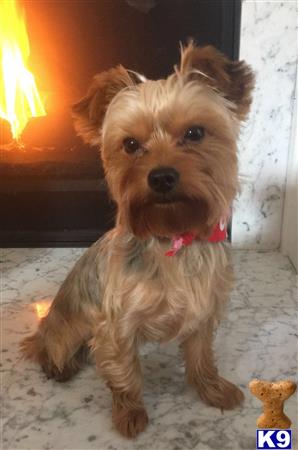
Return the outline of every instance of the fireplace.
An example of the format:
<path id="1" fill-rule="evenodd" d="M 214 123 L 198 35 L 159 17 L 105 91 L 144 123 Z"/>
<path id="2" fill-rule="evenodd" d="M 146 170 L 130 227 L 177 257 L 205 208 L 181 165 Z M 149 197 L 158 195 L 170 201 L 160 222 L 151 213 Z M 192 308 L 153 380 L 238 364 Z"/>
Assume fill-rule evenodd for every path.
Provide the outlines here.
<path id="1" fill-rule="evenodd" d="M 237 0 L 213 1 L 197 0 L 108 0 L 87 2 L 67 0 L 56 2 L 49 0 L 37 0 L 33 2 L 16 0 L 15 4 L 19 15 L 21 11 L 25 12 L 24 20 L 31 56 L 26 60 L 27 67 L 34 76 L 42 109 L 33 114 L 20 132 L 16 132 L 13 124 L 0 108 L 0 152 L 1 246 L 87 246 L 113 225 L 115 206 L 109 198 L 104 180 L 98 149 L 85 145 L 75 135 L 70 114 L 70 106 L 84 94 L 94 74 L 119 64 L 153 78 L 160 78 L 170 73 L 179 56 L 179 42 L 186 42 L 190 36 L 200 44 L 211 43 L 234 59 L 238 58 L 241 1 Z M 0 87 L 4 85 L 3 75 L 0 71 Z M 3 101 L 3 93 L 0 92 L 0 106 Z M 0 49 L 4 38 L 0 33 Z"/>

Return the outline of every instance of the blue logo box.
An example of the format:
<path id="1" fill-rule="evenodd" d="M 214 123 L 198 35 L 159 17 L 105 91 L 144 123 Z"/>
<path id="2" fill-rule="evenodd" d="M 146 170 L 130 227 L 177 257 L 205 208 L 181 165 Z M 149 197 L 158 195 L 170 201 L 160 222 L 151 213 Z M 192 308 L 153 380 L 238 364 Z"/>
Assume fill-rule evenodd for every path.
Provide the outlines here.
<path id="1" fill-rule="evenodd" d="M 271 429 L 256 429 L 256 449 L 291 449 L 291 439 L 292 437 L 290 429 L 283 430 Z"/>

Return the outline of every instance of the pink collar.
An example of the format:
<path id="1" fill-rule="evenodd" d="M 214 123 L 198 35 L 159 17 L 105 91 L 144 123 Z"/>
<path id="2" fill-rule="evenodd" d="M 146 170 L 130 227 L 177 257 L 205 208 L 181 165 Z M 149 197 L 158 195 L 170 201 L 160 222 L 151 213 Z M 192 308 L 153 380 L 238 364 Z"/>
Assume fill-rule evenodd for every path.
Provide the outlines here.
<path id="1" fill-rule="evenodd" d="M 192 232 L 188 232 L 178 235 L 173 238 L 171 243 L 171 247 L 165 254 L 165 256 L 172 256 L 176 255 L 179 250 L 184 247 L 191 245 L 193 241 L 197 239 L 197 235 Z M 210 236 L 205 240 L 208 242 L 215 243 L 224 241 L 227 237 L 227 230 L 228 216 L 226 216 L 221 218 L 218 224 L 214 227 L 213 231 Z"/>

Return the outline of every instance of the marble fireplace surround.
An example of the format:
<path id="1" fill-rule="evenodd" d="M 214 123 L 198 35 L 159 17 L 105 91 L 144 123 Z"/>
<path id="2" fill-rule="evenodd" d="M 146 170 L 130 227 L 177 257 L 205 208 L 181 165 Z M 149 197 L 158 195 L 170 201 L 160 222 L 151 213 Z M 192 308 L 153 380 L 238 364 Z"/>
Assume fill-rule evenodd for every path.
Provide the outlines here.
<path id="1" fill-rule="evenodd" d="M 289 0 L 283 1 L 244 0 L 242 4 L 242 13 L 240 59 L 246 60 L 256 72 L 256 85 L 253 104 L 249 120 L 242 130 L 239 155 L 242 191 L 234 205 L 232 232 L 233 246 L 237 248 L 272 250 L 279 248 L 281 235 L 287 165 L 292 123 L 297 62 L 297 2 Z"/>

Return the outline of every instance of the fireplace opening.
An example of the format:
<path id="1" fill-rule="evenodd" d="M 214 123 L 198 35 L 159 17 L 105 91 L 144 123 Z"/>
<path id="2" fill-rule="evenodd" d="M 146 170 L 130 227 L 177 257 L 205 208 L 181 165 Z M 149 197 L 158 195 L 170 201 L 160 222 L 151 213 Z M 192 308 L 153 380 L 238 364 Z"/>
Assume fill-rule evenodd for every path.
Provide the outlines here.
<path id="1" fill-rule="evenodd" d="M 98 149 L 86 145 L 75 135 L 69 107 L 83 96 L 93 76 L 97 73 L 120 64 L 154 79 L 167 76 L 179 58 L 179 42 L 186 43 L 191 36 L 200 45 L 211 43 L 235 60 L 238 56 L 241 0 L 211 1 L 199 0 L 108 0 L 87 2 L 70 0 L 55 2 L 48 0 L 12 0 L 0 4 L 0 21 L 7 25 L 0 26 L 0 201 L 1 205 L 0 234 L 1 246 L 76 246 L 89 245 L 114 224 L 115 206 L 108 196 Z M 8 40 L 19 43 L 22 59 L 16 52 L 16 44 L 11 44 L 11 65 L 9 69 L 3 70 Z M 15 94 L 5 92 L 4 87 L 8 83 L 16 85 Z M 30 89 L 21 92 L 26 82 Z M 12 104 L 18 108 L 13 112 Z M 17 104 L 17 94 L 21 99 Z"/>

